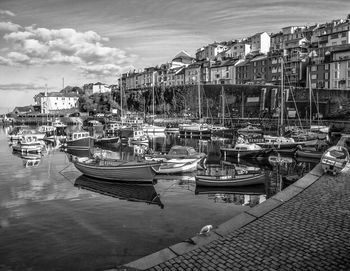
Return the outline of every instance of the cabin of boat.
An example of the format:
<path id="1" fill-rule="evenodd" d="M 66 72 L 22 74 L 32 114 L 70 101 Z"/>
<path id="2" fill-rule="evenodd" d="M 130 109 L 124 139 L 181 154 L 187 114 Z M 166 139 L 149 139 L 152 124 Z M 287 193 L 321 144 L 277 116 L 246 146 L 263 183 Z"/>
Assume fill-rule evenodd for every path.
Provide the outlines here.
<path id="1" fill-rule="evenodd" d="M 83 150 L 87 150 L 94 146 L 94 139 L 91 137 L 90 136 L 89 132 L 83 131 L 79 131 L 81 132 L 74 132 L 70 134 L 69 135 L 67 139 L 66 144 L 67 149 Z"/>
<path id="2" fill-rule="evenodd" d="M 224 158 L 228 156 L 236 157 L 241 158 L 245 157 L 246 158 L 253 158 L 262 157 L 266 155 L 267 153 L 271 152 L 271 149 L 265 149 L 254 143 L 237 143 L 234 147 L 228 146 L 224 147 L 220 147 L 220 151 Z"/>
<path id="3" fill-rule="evenodd" d="M 24 136 L 23 134 L 20 140 L 17 144 L 12 146 L 12 147 L 14 151 L 27 152 L 34 152 L 38 153 L 41 152 L 44 146 L 43 142 L 40 142 L 38 136 L 35 134 L 25 134 Z"/>

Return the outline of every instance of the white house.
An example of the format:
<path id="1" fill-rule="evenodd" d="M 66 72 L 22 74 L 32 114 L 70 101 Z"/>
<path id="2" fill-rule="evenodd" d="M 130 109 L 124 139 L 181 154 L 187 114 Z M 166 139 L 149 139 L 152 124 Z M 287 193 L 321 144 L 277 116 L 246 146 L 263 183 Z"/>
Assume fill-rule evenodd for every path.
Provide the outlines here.
<path id="1" fill-rule="evenodd" d="M 92 87 L 92 92 L 93 94 L 98 93 L 102 93 L 111 92 L 111 88 L 107 85 L 99 82 L 98 83 L 94 83 Z"/>
<path id="2" fill-rule="evenodd" d="M 68 109 L 77 108 L 78 106 L 78 101 L 79 97 L 77 94 L 73 93 L 65 94 L 58 92 L 52 92 L 50 93 L 40 93 L 34 97 L 35 102 L 39 105 L 41 106 L 41 113 L 50 113 L 51 111 L 64 110 Z"/>
<path id="3" fill-rule="evenodd" d="M 251 37 L 251 52 L 261 53 L 266 54 L 269 52 L 270 48 L 270 42 L 271 40 L 269 34 L 266 33 L 266 32 L 262 32 L 256 34 Z"/>

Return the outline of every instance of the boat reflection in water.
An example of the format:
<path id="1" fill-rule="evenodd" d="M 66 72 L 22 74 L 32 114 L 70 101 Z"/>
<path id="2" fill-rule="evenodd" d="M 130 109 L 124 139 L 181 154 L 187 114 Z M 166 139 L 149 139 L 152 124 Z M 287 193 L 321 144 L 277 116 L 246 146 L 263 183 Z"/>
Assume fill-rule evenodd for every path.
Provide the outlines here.
<path id="1" fill-rule="evenodd" d="M 207 194 L 209 199 L 213 199 L 212 200 L 217 203 L 232 203 L 238 205 L 246 205 L 252 207 L 266 200 L 266 189 L 264 184 L 257 185 L 246 186 L 236 187 L 214 187 L 196 186 L 195 193 L 196 195 L 200 195 Z"/>
<path id="2" fill-rule="evenodd" d="M 13 155 L 18 157 L 21 158 L 23 162 L 23 166 L 26 168 L 35 167 L 39 166 L 40 163 L 42 158 L 43 157 L 41 153 L 35 154 L 37 153 L 23 153 L 15 152 L 14 150 Z"/>
<path id="3" fill-rule="evenodd" d="M 159 194 L 156 191 L 152 183 L 137 184 L 131 183 L 122 183 L 114 181 L 112 182 L 100 180 L 85 176 L 86 175 L 80 175 L 75 181 L 74 186 L 80 188 L 95 192 L 104 195 L 124 200 L 136 202 L 144 202 L 151 205 L 151 204 L 160 206 L 163 210 L 164 206 L 162 202 L 161 202 Z"/>

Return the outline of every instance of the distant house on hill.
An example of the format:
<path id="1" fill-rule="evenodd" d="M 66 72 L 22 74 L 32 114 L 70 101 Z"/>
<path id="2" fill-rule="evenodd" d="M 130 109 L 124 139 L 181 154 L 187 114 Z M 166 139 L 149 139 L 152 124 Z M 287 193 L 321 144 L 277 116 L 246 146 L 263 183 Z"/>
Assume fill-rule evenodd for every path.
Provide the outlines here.
<path id="1" fill-rule="evenodd" d="M 12 113 L 18 116 L 19 115 L 23 115 L 28 113 L 32 113 L 35 112 L 34 106 L 30 105 L 32 106 L 25 106 L 19 107 L 15 107 Z"/>
<path id="2" fill-rule="evenodd" d="M 78 108 L 78 102 L 79 96 L 75 93 L 66 93 L 68 94 L 57 92 L 53 92 L 47 93 L 41 92 L 34 97 L 34 99 L 37 105 L 40 105 L 41 111 L 41 113 L 47 113 L 56 112 L 60 110 L 65 110 L 74 108 Z"/>
<path id="3" fill-rule="evenodd" d="M 97 93 L 104 93 L 111 92 L 111 87 L 106 84 L 99 82 L 95 83 L 85 84 L 83 87 L 83 89 L 85 94 L 90 95 Z"/>

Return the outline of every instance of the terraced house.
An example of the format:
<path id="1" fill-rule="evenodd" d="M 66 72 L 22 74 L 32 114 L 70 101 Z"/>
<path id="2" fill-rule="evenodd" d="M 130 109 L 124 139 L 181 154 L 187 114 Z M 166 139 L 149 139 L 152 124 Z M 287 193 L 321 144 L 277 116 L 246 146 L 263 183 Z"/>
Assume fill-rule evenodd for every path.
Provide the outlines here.
<path id="1" fill-rule="evenodd" d="M 132 71 L 123 75 L 119 80 L 119 85 L 127 90 L 140 88 L 151 85 L 162 86 L 166 87 L 170 86 L 204 84 L 273 85 L 280 86 L 283 74 L 283 84 L 294 87 L 308 87 L 324 89 L 350 89 L 350 73 L 349 68 L 350 48 L 350 15 L 345 19 L 338 19 L 330 22 L 308 26 L 288 26 L 283 28 L 277 33 L 260 32 L 248 37 L 228 41 L 211 43 L 196 50 L 195 59 L 183 50 L 176 56 L 170 62 L 138 72 Z"/>

